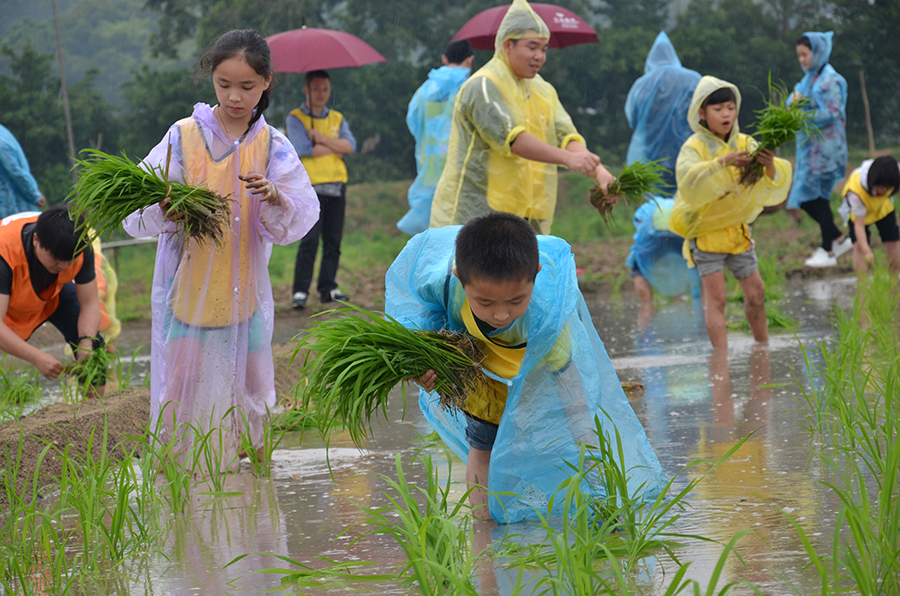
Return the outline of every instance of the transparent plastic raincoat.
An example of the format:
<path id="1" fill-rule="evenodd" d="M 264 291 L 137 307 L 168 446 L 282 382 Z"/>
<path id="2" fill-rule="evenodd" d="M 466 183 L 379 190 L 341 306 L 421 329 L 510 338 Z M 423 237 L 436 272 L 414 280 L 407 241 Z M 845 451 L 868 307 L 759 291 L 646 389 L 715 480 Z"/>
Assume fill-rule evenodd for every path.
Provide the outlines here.
<path id="1" fill-rule="evenodd" d="M 553 146 L 564 148 L 572 141 L 584 142 L 559 100 L 555 89 L 538 75 L 531 79 L 519 79 L 512 72 L 503 45 L 504 40 L 538 36 L 549 40 L 549 28 L 524 0 L 514 0 L 497 33 L 494 57 L 471 77 L 459 92 L 454 112 L 446 166 L 437 187 L 432 205 L 430 227 L 463 224 L 476 217 L 493 212 L 507 212 L 526 218 L 542 233 L 549 233 L 557 201 L 557 165 L 527 160 L 512 153 L 510 146 L 520 133 L 526 132 Z"/>
<path id="2" fill-rule="evenodd" d="M 682 145 L 691 136 L 692 131 L 684 116 L 690 105 L 692 95 L 701 77 L 699 73 L 683 67 L 666 33 L 662 30 L 657 37 L 647 57 L 643 76 L 637 79 L 631 88 L 626 99 L 625 112 L 629 125 L 633 131 L 627 154 L 626 161 L 630 164 L 643 159 L 649 161 L 664 160 L 660 163 L 671 172 L 663 177 L 669 187 L 661 190 L 668 195 L 675 194 L 675 169 L 677 157 Z"/>
<path id="3" fill-rule="evenodd" d="M 426 82 L 418 89 L 409 103 L 406 121 L 409 129 L 416 141 L 416 155 L 417 175 L 408 192 L 409 212 L 396 224 L 400 230 L 410 235 L 414 235 L 428 228 L 432 201 L 436 186 L 446 163 L 448 146 L 456 95 L 471 73 L 470 68 L 443 66 L 431 71 Z"/>
<path id="4" fill-rule="evenodd" d="M 804 202 L 821 198 L 829 200 L 836 184 L 846 176 L 848 153 L 846 130 L 847 82 L 828 62 L 832 49 L 833 32 L 807 32 L 803 34 L 810 40 L 812 51 L 809 67 L 800 82 L 794 87 L 794 91 L 810 99 L 809 110 L 814 112 L 813 122 L 821 131 L 821 135 L 798 134 L 796 138 L 796 165 L 787 207 L 797 209 Z"/>
<path id="5" fill-rule="evenodd" d="M 153 424 L 162 417 L 163 433 L 171 432 L 171 418 L 209 430 L 211 424 L 226 429 L 221 457 L 226 466 L 240 450 L 240 433 L 248 427 L 255 447 L 261 444 L 264 417 L 275 404 L 274 370 L 271 346 L 274 312 L 271 284 L 267 267 L 273 243 L 287 244 L 301 239 L 318 218 L 318 200 L 292 144 L 261 117 L 239 141 L 223 133 L 210 106 L 198 102 L 191 117 L 176 122 L 143 162 L 148 165 L 165 167 L 167 151 L 171 142 L 172 156 L 168 171 L 169 179 L 207 187 L 232 198 L 231 227 L 227 229 L 221 246 L 208 242 L 200 244 L 192 240 L 184 244 L 177 224 L 166 220 L 159 205 L 131 214 L 124 223 L 125 230 L 134 237 L 159 235 L 152 291 L 151 414 Z M 252 196 L 237 176 L 260 172 L 273 182 L 284 199 L 284 207 L 273 206 Z M 182 448 L 188 448 L 192 437 L 186 435 Z"/>
<path id="6" fill-rule="evenodd" d="M 778 205 L 786 200 L 790 184 L 792 168 L 790 162 L 775 157 L 776 176 L 773 180 L 764 175 L 754 186 L 747 187 L 738 183 L 740 172 L 736 167 L 719 164 L 718 159 L 734 152 L 754 150 L 757 146 L 755 139 L 740 132 L 736 121 L 726 143 L 700 123 L 699 110 L 704 100 L 717 89 L 728 87 L 735 93 L 738 115 L 740 110 L 741 96 L 736 86 L 711 76 L 703 76 L 695 91 L 687 117 L 694 134 L 685 142 L 679 154 L 676 167 L 677 191 L 670 219 L 670 230 L 684 238 L 683 253 L 691 268 L 695 266 L 689 250 L 689 240 L 702 238 L 704 244 L 698 248 L 710 252 L 737 254 L 750 248 L 748 225 L 754 221 L 766 206 Z"/>
<path id="7" fill-rule="evenodd" d="M 604 431 L 615 441 L 615 428 L 620 434 L 630 478 L 629 486 L 635 493 L 642 484 L 645 497 L 654 499 L 667 480 L 641 425 L 626 398 L 604 346 L 597 333 L 578 287 L 571 246 L 557 237 L 538 236 L 542 268 L 536 278 L 532 298 L 525 316 L 527 344 L 518 374 L 513 377 L 491 456 L 488 491 L 514 493 L 490 498 L 490 513 L 496 521 L 509 523 L 536 518 L 535 510 L 546 515 L 548 499 L 569 474 L 565 461 L 578 465 L 579 442 L 596 445 L 594 417 L 599 416 Z M 459 226 L 428 230 L 412 238 L 388 271 L 386 278 L 386 312 L 409 328 L 466 330 L 460 313 L 465 296 L 458 279 L 451 274 Z M 465 439 L 466 421 L 461 413 L 440 408 L 437 395 L 420 390 L 420 406 L 427 420 L 459 457 L 466 461 L 469 447 Z M 571 336 L 569 362 L 561 367 L 550 355 L 564 329 Z M 561 516 L 559 497 L 552 515 Z"/>
<path id="8" fill-rule="evenodd" d="M 634 214 L 635 233 L 633 237 L 634 242 L 626 263 L 629 268 L 637 267 L 641 275 L 646 278 L 654 290 L 665 296 L 674 297 L 688 292 L 696 296 L 700 296 L 700 279 L 696 269 L 690 269 L 682 254 L 683 238 L 669 230 L 669 219 L 675 199 L 655 196 L 639 207 Z"/>

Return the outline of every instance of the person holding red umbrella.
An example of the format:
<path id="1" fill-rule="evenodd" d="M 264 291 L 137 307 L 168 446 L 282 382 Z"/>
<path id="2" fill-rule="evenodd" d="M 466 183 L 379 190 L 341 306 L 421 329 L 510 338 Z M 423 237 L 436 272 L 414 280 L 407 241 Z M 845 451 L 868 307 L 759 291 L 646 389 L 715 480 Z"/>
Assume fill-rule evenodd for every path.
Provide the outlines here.
<path id="1" fill-rule="evenodd" d="M 514 0 L 496 34 L 494 58 L 472 76 L 460 90 L 454 112 L 446 166 L 437 186 L 431 212 L 430 228 L 464 223 L 476 217 L 495 212 L 508 212 L 527 219 L 539 233 L 549 234 L 556 205 L 557 166 L 561 165 L 594 178 L 605 193 L 614 178 L 600 163 L 600 158 L 586 149 L 585 142 L 560 102 L 555 89 L 538 74 L 545 61 L 551 34 L 546 24 L 531 8 L 525 0 Z"/>

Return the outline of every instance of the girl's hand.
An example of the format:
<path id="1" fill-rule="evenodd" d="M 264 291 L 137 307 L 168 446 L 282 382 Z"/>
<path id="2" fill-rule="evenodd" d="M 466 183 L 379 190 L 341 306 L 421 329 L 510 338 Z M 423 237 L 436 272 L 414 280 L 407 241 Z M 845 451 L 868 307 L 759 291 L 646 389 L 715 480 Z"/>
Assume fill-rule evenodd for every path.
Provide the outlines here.
<path id="1" fill-rule="evenodd" d="M 283 206 L 283 199 L 280 193 L 272 182 L 268 180 L 262 175 L 254 172 L 250 172 L 245 176 L 239 176 L 239 179 L 245 182 L 247 187 L 251 194 L 256 195 L 259 200 L 277 206 Z"/>
<path id="2" fill-rule="evenodd" d="M 167 220 L 175 223 L 179 223 L 185 218 L 185 214 L 182 212 L 170 210 L 171 206 L 171 200 L 167 197 L 158 203 L 164 215 Z"/>
<path id="3" fill-rule="evenodd" d="M 775 157 L 771 150 L 764 148 L 757 150 L 756 157 L 757 162 L 764 166 L 767 177 L 774 180 L 776 173 L 774 162 Z"/>
<path id="4" fill-rule="evenodd" d="M 730 166 L 741 167 L 749 163 L 751 159 L 748 151 L 740 151 L 725 155 L 717 160 L 720 165 L 725 166 Z"/>
<path id="5" fill-rule="evenodd" d="M 416 378 L 410 378 L 409 381 L 414 383 L 429 392 L 434 390 L 437 377 L 436 373 L 430 369 L 420 377 Z"/>

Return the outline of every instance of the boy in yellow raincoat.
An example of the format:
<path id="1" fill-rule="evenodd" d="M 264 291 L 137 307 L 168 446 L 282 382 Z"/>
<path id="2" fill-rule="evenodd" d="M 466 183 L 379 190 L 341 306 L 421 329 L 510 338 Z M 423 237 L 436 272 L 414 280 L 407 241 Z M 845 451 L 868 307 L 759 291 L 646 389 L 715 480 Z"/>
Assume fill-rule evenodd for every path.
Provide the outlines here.
<path id="1" fill-rule="evenodd" d="M 676 167 L 678 189 L 670 219 L 671 230 L 685 239 L 683 253 L 690 267 L 697 267 L 701 277 L 701 288 L 707 331 L 713 347 L 727 347 L 727 336 L 724 313 L 726 301 L 724 269 L 728 268 L 739 282 L 744 293 L 745 312 L 756 342 L 768 342 L 768 333 L 764 302 L 764 284 L 758 270 L 758 262 L 749 226 L 766 207 L 778 205 L 785 201 L 789 190 L 792 171 L 790 163 L 765 149 L 760 150 L 756 158 L 765 168 L 765 175 L 752 186 L 739 185 L 740 168 L 751 161 L 750 155 L 758 146 L 754 138 L 740 133 L 737 121 L 742 97 L 736 86 L 710 76 L 703 76 L 695 90 L 687 117 L 694 133 L 680 149 Z"/>
<path id="2" fill-rule="evenodd" d="M 557 166 L 561 165 L 596 179 L 604 193 L 614 178 L 600 163 L 600 158 L 587 150 L 570 117 L 560 103 L 555 89 L 537 74 L 545 61 L 550 35 L 548 27 L 524 0 L 514 0 L 497 32 L 494 58 L 472 76 L 460 90 L 453 115 L 446 165 L 435 191 L 430 222 L 432 228 L 466 223 L 473 218 L 495 212 L 508 212 L 527 219 L 539 233 L 549 235 L 557 198 Z"/>

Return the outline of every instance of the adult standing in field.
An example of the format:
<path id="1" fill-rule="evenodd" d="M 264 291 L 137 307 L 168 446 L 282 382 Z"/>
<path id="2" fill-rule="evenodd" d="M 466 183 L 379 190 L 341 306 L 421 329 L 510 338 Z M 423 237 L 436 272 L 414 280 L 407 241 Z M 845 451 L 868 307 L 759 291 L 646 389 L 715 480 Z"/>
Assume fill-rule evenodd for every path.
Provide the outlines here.
<path id="1" fill-rule="evenodd" d="M 320 302 L 327 303 L 336 300 L 348 300 L 349 296 L 339 290 L 336 283 L 346 206 L 346 184 L 349 176 L 343 157 L 356 151 L 356 141 L 344 116 L 340 112 L 326 107 L 331 93 L 330 77 L 326 71 L 318 70 L 306 74 L 303 90 L 307 100 L 301 107 L 294 110 L 287 117 L 287 135 L 300 157 L 318 197 L 320 208 L 320 219 L 301 241 L 297 252 L 293 285 L 292 306 L 298 309 L 306 308 L 319 241 L 322 240 L 322 254 L 317 285 Z"/>
<path id="2" fill-rule="evenodd" d="M 540 233 L 549 235 L 557 200 L 557 165 L 594 177 L 604 193 L 614 178 L 600 163 L 600 158 L 586 149 L 585 142 L 560 102 L 555 89 L 538 74 L 546 59 L 550 35 L 548 27 L 524 0 L 514 0 L 495 35 L 495 56 L 465 83 L 458 94 L 454 111 L 446 166 L 437 186 L 431 212 L 430 227 L 463 224 L 476 217 L 495 212 L 508 212 L 524 218 Z"/>
<path id="3" fill-rule="evenodd" d="M 470 76 L 474 57 L 474 49 L 468 40 L 451 41 L 441 59 L 444 66 L 430 71 L 428 79 L 415 93 L 409 104 L 406 121 L 409 129 L 416 141 L 416 154 L 417 175 L 408 192 L 409 212 L 396 224 L 400 230 L 412 236 L 428 228 L 432 201 L 436 186 L 446 163 L 455 99 L 460 88 Z"/>
<path id="4" fill-rule="evenodd" d="M 804 109 L 813 113 L 813 122 L 821 130 L 820 134 L 799 133 L 796 138 L 796 164 L 792 186 L 787 205 L 788 209 L 802 209 L 820 226 L 822 244 L 805 263 L 808 267 L 829 267 L 837 265 L 837 258 L 851 249 L 853 245 L 851 239 L 842 233 L 835 224 L 830 204 L 831 195 L 836 185 L 846 174 L 848 155 L 845 124 L 846 120 L 847 85 L 845 80 L 829 63 L 832 47 L 833 32 L 806 32 L 796 42 L 797 58 L 805 74 L 795 87 L 790 101 L 809 99 Z"/>
<path id="5" fill-rule="evenodd" d="M 14 135 L 4 126 L 0 124 L 0 220 L 14 214 L 34 210 L 45 205 L 46 200 L 39 190 L 38 185 L 31 173 L 27 159 L 20 145 Z"/>
<path id="6" fill-rule="evenodd" d="M 625 106 L 626 119 L 633 132 L 625 161 L 629 164 L 642 160 L 660 162 L 668 171 L 663 177 L 668 187 L 658 191 L 665 196 L 675 196 L 675 167 L 678 154 L 683 144 L 693 133 L 684 116 L 688 111 L 693 93 L 701 77 L 697 72 L 683 67 L 672 44 L 665 31 L 661 31 L 654 42 L 647 57 L 643 75 L 636 80 L 629 91 Z"/>

